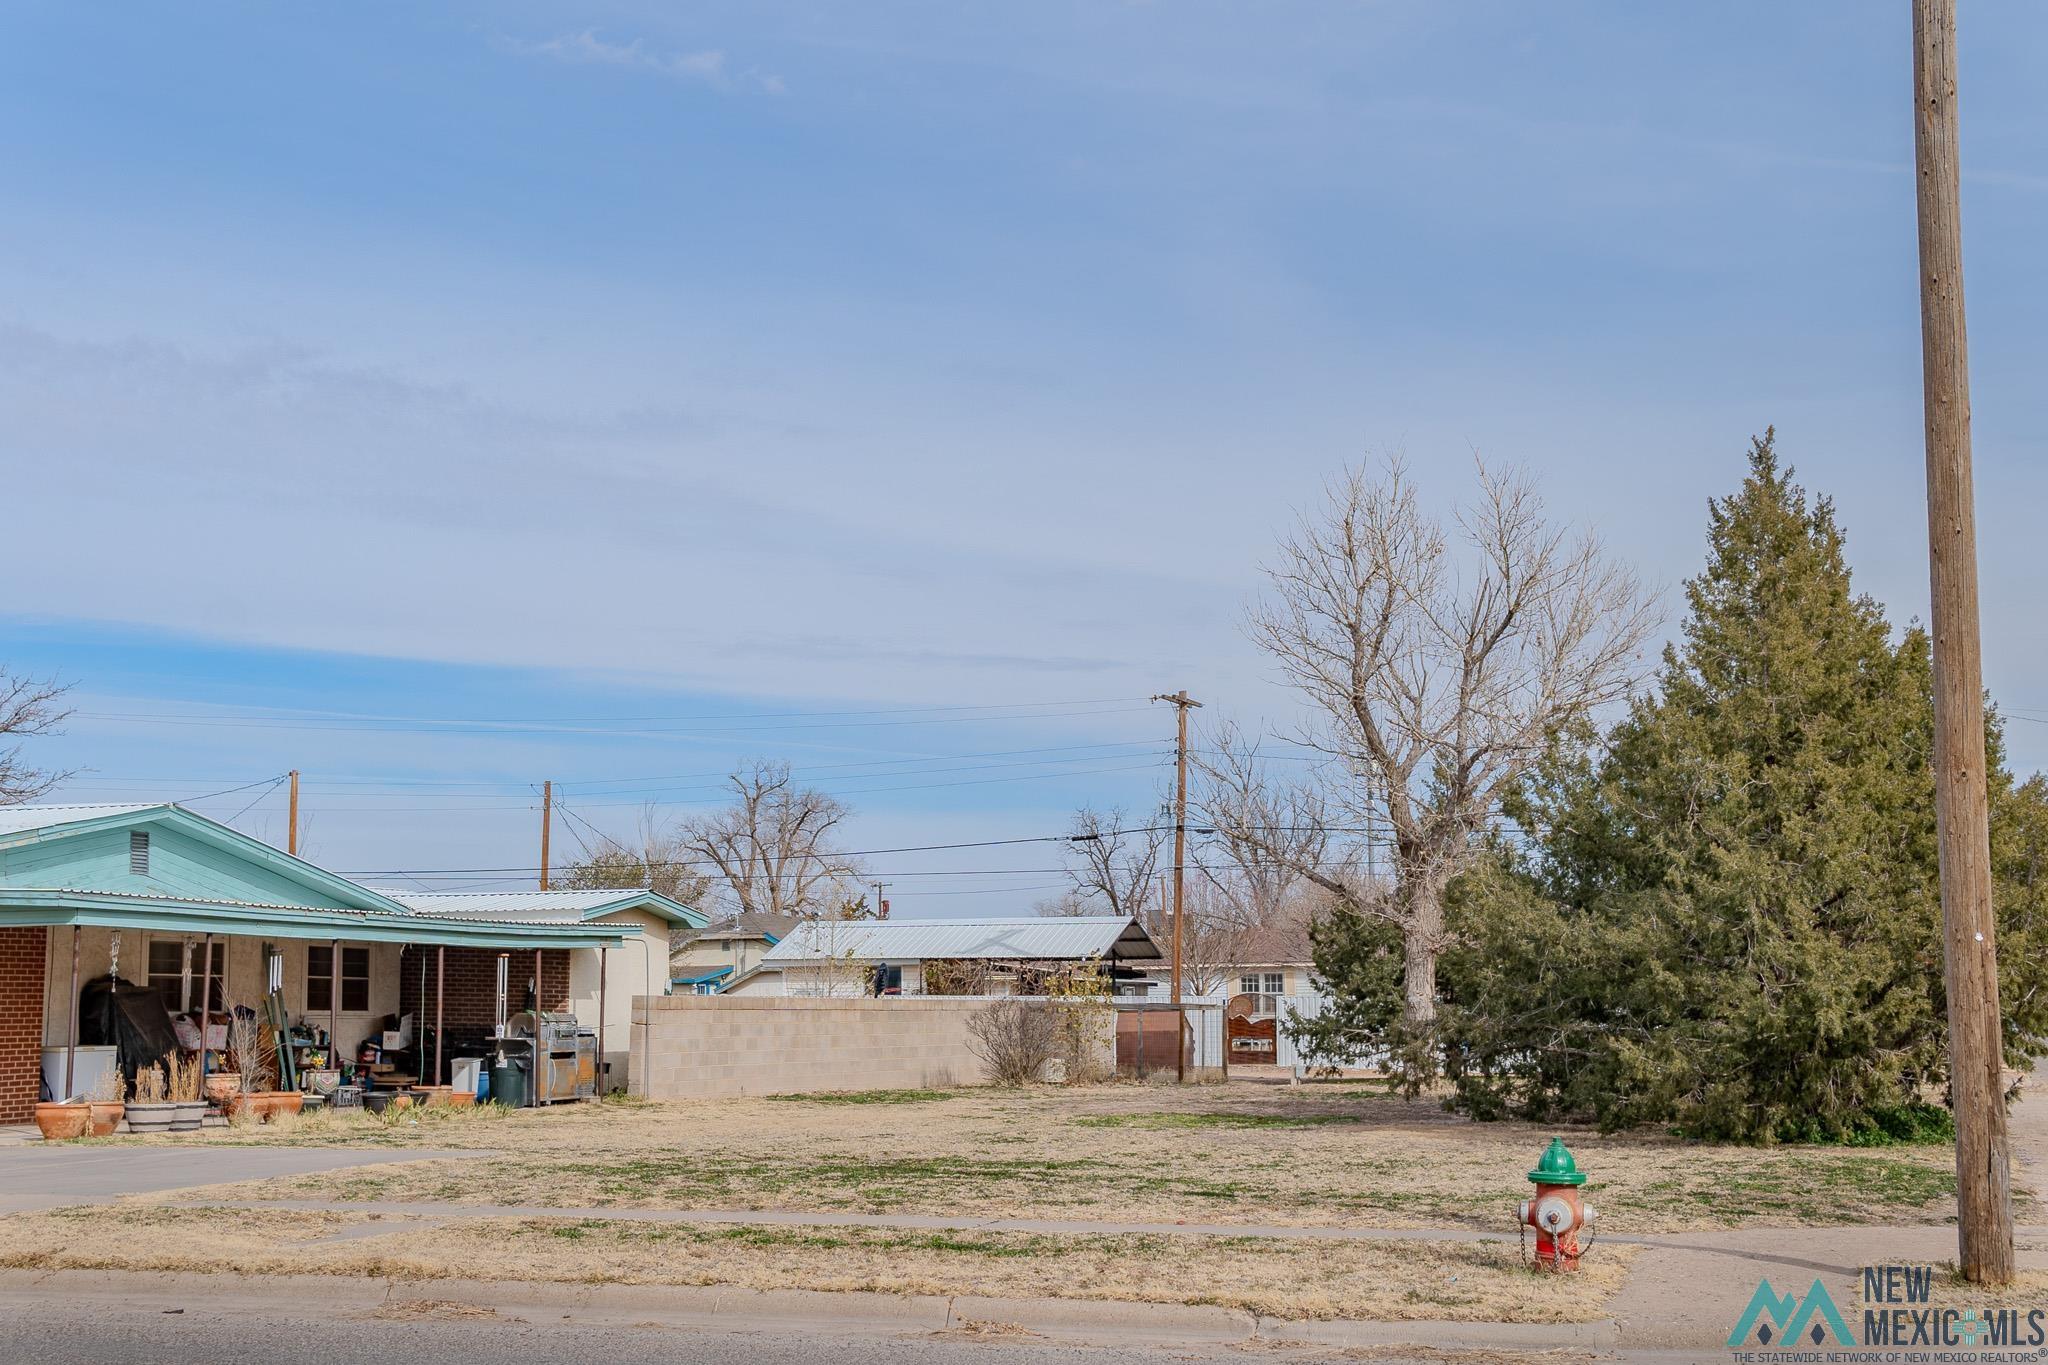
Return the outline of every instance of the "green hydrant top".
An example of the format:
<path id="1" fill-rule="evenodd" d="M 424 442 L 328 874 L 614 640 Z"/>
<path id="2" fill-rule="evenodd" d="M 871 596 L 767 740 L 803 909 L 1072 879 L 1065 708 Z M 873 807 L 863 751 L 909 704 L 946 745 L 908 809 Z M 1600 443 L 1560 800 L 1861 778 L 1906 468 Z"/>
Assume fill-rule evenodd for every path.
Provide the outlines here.
<path id="1" fill-rule="evenodd" d="M 1553 1138 L 1539 1160 L 1537 1168 L 1528 1173 L 1528 1180 L 1541 1185 L 1572 1186 L 1583 1185 L 1587 1177 L 1577 1169 L 1575 1160 L 1560 1138 Z"/>

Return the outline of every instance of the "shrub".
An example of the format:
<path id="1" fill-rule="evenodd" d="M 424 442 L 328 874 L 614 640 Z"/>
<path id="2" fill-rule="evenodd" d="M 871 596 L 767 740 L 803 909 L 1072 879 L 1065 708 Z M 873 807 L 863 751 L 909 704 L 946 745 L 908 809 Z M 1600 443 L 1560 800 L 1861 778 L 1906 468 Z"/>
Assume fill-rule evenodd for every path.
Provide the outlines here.
<path id="1" fill-rule="evenodd" d="M 995 1001 L 968 1020 L 969 1046 L 984 1067 L 991 1082 L 1001 1085 L 1023 1085 L 1039 1080 L 1046 1066 L 1059 1051 L 1059 1031 L 1051 1007 L 1041 1002 L 1014 1000 Z"/>

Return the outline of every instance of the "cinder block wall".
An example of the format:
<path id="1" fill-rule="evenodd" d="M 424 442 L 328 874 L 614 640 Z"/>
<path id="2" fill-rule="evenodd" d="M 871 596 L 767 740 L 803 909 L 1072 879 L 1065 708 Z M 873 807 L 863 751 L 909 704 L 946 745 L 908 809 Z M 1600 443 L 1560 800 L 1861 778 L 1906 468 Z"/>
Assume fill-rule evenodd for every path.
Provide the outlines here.
<path id="1" fill-rule="evenodd" d="M 978 1084 L 985 1080 L 982 1066 L 968 1046 L 967 1020 L 988 1005 L 988 1001 L 917 996 L 882 999 L 677 995 L 634 999 L 631 1094 L 657 1100 Z"/>
<path id="2" fill-rule="evenodd" d="M 39 1095 L 46 956 L 46 929 L 42 927 L 0 927 L 0 1125 L 28 1122 Z"/>

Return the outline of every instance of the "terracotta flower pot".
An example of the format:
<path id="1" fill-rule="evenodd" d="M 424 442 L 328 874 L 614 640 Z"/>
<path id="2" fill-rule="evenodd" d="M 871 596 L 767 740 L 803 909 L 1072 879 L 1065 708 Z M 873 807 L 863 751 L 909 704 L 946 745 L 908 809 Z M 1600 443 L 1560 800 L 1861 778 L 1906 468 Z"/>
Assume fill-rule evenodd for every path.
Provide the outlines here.
<path id="1" fill-rule="evenodd" d="M 412 1091 L 415 1101 L 423 1106 L 434 1105 L 446 1105 L 452 1103 L 452 1086 L 414 1086 Z"/>
<path id="2" fill-rule="evenodd" d="M 268 1096 L 269 1104 L 268 1113 L 273 1116 L 280 1114 L 297 1114 L 302 1111 L 304 1100 L 303 1092 L 295 1091 L 270 1091 Z"/>
<path id="3" fill-rule="evenodd" d="M 119 1101 L 107 1102 L 94 1101 L 89 1104 L 90 1115 L 89 1126 L 90 1134 L 95 1137 L 113 1136 L 125 1113 L 125 1104 Z"/>
<path id="4" fill-rule="evenodd" d="M 455 1107 L 472 1106 L 476 1103 L 476 1096 L 473 1092 L 460 1090 L 451 1090 L 447 1097 L 447 1103 Z"/>
<path id="5" fill-rule="evenodd" d="M 232 1073 L 213 1073 L 206 1076 L 203 1093 L 206 1099 L 227 1109 L 230 1098 L 239 1095 L 242 1091 L 240 1077 Z"/>
<path id="6" fill-rule="evenodd" d="M 44 1140 L 68 1140 L 84 1136 L 91 1125 L 91 1106 L 86 1103 L 37 1103 L 34 1118 Z"/>

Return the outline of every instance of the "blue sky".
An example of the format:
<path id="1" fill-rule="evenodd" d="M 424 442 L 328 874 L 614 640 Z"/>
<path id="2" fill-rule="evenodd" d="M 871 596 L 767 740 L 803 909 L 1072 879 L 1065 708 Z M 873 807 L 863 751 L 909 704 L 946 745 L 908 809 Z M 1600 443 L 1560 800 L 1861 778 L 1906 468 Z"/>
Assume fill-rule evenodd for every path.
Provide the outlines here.
<path id="1" fill-rule="evenodd" d="M 1673 587 L 1699 563 L 1705 498 L 1733 486 L 1748 435 L 1773 422 L 1806 483 L 1838 500 L 1861 583 L 1902 619 L 1925 610 L 1906 13 L 1904 4 L 780 4 L 11 6 L 0 41 L 0 423 L 16 589 L 0 607 L 0 658 L 76 680 L 80 718 L 37 756 L 95 770 L 76 795 L 193 794 L 306 768 L 315 854 L 339 868 L 517 866 L 531 861 L 530 781 L 560 778 L 599 827 L 625 829 L 639 790 L 698 800 L 688 786 L 614 782 L 712 771 L 748 752 L 786 757 L 857 801 L 857 847 L 1051 833 L 1078 800 L 1146 802 L 1157 771 L 1088 756 L 1155 752 L 1168 718 L 1138 699 L 1182 685 L 1253 726 L 1289 711 L 1236 625 L 1273 531 L 1346 458 L 1404 449 L 1435 496 L 1457 493 L 1473 450 L 1533 467 L 1556 509 L 1591 523 L 1654 581 Z M 2044 316 L 2048 14 L 2013 2 L 1969 6 L 1963 34 L 1965 201 L 1989 683 L 2006 706 L 2048 717 L 2048 654 L 2034 621 L 2035 525 L 2048 481 Z M 928 892 L 904 909 L 1023 910 L 1052 879 L 987 851 L 874 861 Z M 527 728 L 192 725 L 276 708 L 444 719 L 543 718 Z M 2023 769 L 2048 762 L 2048 725 L 2016 719 L 2011 744 Z M 275 834 L 274 796 L 241 819 Z"/>

